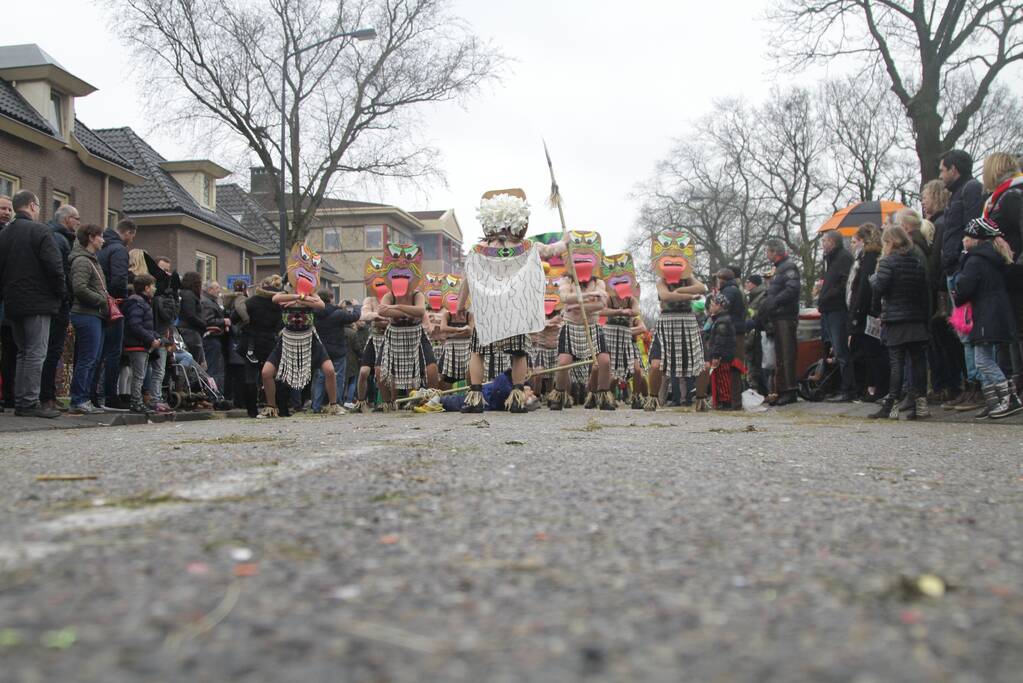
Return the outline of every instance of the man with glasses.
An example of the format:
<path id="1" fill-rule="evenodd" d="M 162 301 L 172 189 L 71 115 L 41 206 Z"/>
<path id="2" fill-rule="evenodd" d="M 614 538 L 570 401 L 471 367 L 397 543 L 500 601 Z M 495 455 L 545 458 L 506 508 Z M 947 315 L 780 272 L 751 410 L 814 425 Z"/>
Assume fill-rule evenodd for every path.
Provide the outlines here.
<path id="1" fill-rule="evenodd" d="M 65 274 L 59 251 L 47 226 L 38 222 L 39 200 L 30 190 L 15 193 L 12 202 L 16 218 L 0 232 L 0 296 L 4 302 L 5 316 L 11 323 L 14 340 L 18 348 L 17 366 L 14 387 L 15 415 L 48 418 L 59 417 L 59 411 L 42 407 L 39 399 L 42 368 L 47 351 L 51 318 L 58 315 L 67 293 Z"/>
<path id="2" fill-rule="evenodd" d="M 57 392 L 56 381 L 57 366 L 63 354 L 67 333 L 71 300 L 71 287 L 69 257 L 75 238 L 75 232 L 80 225 L 80 216 L 78 210 L 69 204 L 64 204 L 57 209 L 53 217 L 48 223 L 55 244 L 60 252 L 65 275 L 67 295 L 61 303 L 61 307 L 57 314 L 51 318 L 47 352 L 42 371 L 40 394 L 40 400 L 43 406 L 50 409 L 57 408 L 56 399 Z"/>

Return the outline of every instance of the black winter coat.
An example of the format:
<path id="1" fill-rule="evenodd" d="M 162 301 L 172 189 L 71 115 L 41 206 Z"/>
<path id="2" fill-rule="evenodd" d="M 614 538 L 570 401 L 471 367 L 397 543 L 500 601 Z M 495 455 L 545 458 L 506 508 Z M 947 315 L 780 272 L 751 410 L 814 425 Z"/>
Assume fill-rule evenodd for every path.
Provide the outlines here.
<path id="1" fill-rule="evenodd" d="M 52 219 L 46 224 L 50 229 L 55 243 L 61 255 L 64 267 L 67 291 L 68 293 L 66 300 L 68 304 L 70 303 L 72 287 L 71 288 L 70 267 L 70 253 L 76 241 L 75 233 L 71 231 L 61 224 Z"/>
<path id="2" fill-rule="evenodd" d="M 275 347 L 278 335 L 284 327 L 281 308 L 271 300 L 275 292 L 257 288 L 253 294 L 247 298 L 246 305 L 249 321 L 244 328 L 245 337 L 248 341 L 247 347 L 260 362 L 265 361 Z"/>
<path id="3" fill-rule="evenodd" d="M 987 214 L 988 218 L 995 222 L 1012 250 L 1014 259 L 1019 259 L 1023 248 L 1023 195 L 1023 190 L 1017 185 L 998 196 L 997 203 L 990 207 Z"/>
<path id="4" fill-rule="evenodd" d="M 361 316 L 361 307 L 357 306 L 352 309 L 345 309 L 328 303 L 322 311 L 318 311 L 314 314 L 316 331 L 329 356 L 333 360 L 339 360 L 347 357 L 347 344 L 345 336 L 345 326 L 358 320 Z"/>
<path id="5" fill-rule="evenodd" d="M 4 302 L 6 318 L 17 318 L 38 315 L 54 316 L 59 312 L 67 296 L 67 281 L 60 253 L 48 227 L 44 224 L 31 220 L 27 213 L 18 212 L 14 220 L 0 231 L 0 297 Z"/>
<path id="6" fill-rule="evenodd" d="M 824 257 L 826 268 L 823 278 L 823 283 L 819 293 L 818 302 L 818 309 L 821 313 L 843 311 L 847 310 L 846 299 L 846 284 L 853 262 L 853 258 L 850 252 L 844 247 L 840 246 Z"/>
<path id="7" fill-rule="evenodd" d="M 797 320 L 799 315 L 800 307 L 801 280 L 799 268 L 791 257 L 787 256 L 776 264 L 775 273 L 768 286 L 767 294 L 761 306 L 760 313 L 770 321 L 783 320 Z"/>
<path id="8" fill-rule="evenodd" d="M 163 338 L 171 339 L 170 329 L 179 315 L 179 306 L 177 298 L 175 294 L 169 291 L 164 294 L 158 294 L 153 298 L 152 303 L 154 328 Z"/>
<path id="9" fill-rule="evenodd" d="M 732 279 L 724 282 L 719 288 L 719 292 L 725 296 L 729 302 L 728 313 L 733 323 L 741 332 L 745 332 L 746 306 L 745 300 L 736 280 Z"/>
<path id="10" fill-rule="evenodd" d="M 726 362 L 730 362 L 735 358 L 736 347 L 735 330 L 729 313 L 723 312 L 717 316 L 712 318 L 712 322 L 708 337 L 708 355 L 711 360 L 716 359 Z"/>
<path id="11" fill-rule="evenodd" d="M 893 252 L 880 260 L 876 273 L 869 278 L 873 290 L 874 310 L 880 308 L 882 320 L 887 323 L 916 322 L 926 322 L 929 311 L 926 274 L 924 266 L 911 250 L 906 253 Z"/>
<path id="12" fill-rule="evenodd" d="M 149 350 L 152 341 L 161 338 L 154 325 L 153 309 L 150 303 L 144 296 L 137 294 L 132 294 L 120 306 L 125 319 L 124 330 L 124 349 L 139 348 Z"/>
<path id="13" fill-rule="evenodd" d="M 129 280 L 129 251 L 120 236 L 115 230 L 108 229 L 103 232 L 104 245 L 96 256 L 106 278 L 107 289 L 110 295 L 117 299 L 125 299 L 129 294 L 128 288 Z"/>
<path id="14" fill-rule="evenodd" d="M 981 216 L 983 207 L 983 188 L 981 183 L 973 178 L 961 178 L 949 189 L 952 193 L 944 215 L 945 227 L 941 249 L 942 253 L 941 270 L 947 275 L 953 274 L 959 262 L 959 256 L 963 250 L 962 241 L 965 227 L 970 220 Z"/>
<path id="15" fill-rule="evenodd" d="M 180 297 L 179 328 L 196 332 L 200 335 L 206 334 L 206 324 L 202 316 L 201 307 L 198 298 L 193 291 L 184 289 L 180 293 Z"/>
<path id="16" fill-rule="evenodd" d="M 227 328 L 224 321 L 228 316 L 224 308 L 216 298 L 203 291 L 200 301 L 200 315 L 205 325 L 205 328 L 216 328 L 222 332 Z"/>
<path id="17" fill-rule="evenodd" d="M 974 325 L 968 339 L 974 343 L 1003 343 L 1013 341 L 1015 334 L 1015 324 L 1004 276 L 1007 265 L 990 241 L 983 241 L 967 253 L 955 281 L 953 294 L 956 305 L 972 304 Z"/>
<path id="18" fill-rule="evenodd" d="M 945 227 L 945 222 L 944 211 L 933 215 L 929 218 L 935 227 L 934 237 L 928 257 L 928 271 L 931 281 L 931 286 L 934 291 L 943 291 L 947 289 L 947 285 L 942 266 L 942 247 L 944 239 Z"/>
<path id="19" fill-rule="evenodd" d="M 874 309 L 874 300 L 870 277 L 876 270 L 880 253 L 873 251 L 862 251 L 857 258 L 859 265 L 853 280 L 850 292 L 851 296 L 848 306 L 849 316 L 849 334 L 864 334 L 867 315 L 875 315 L 879 312 Z"/>

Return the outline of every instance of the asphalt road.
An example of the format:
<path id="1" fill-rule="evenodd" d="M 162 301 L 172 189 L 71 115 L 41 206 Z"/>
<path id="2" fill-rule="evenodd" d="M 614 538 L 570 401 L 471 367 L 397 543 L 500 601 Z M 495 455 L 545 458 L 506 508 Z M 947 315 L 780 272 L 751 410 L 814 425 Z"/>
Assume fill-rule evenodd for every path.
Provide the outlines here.
<path id="1" fill-rule="evenodd" d="M 827 414 L 818 405 L 760 415 L 571 411 L 520 416 L 405 415 L 214 421 L 2 434 L 0 442 L 0 680 L 23 681 L 704 681 L 1018 681 L 1023 670 L 1023 430 L 1017 426 L 870 421 Z M 87 476 L 95 479 L 38 481 L 39 476 Z"/>

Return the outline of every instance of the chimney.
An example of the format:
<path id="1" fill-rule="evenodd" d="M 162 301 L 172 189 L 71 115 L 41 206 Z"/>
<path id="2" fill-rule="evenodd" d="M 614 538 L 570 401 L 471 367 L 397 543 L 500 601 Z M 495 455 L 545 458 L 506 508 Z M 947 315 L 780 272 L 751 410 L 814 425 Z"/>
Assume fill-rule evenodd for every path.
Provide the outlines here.
<path id="1" fill-rule="evenodd" d="M 278 181 L 276 175 L 276 171 L 262 166 L 250 167 L 250 195 L 252 199 L 265 208 L 269 209 L 276 207 L 275 198 L 275 188 Z"/>

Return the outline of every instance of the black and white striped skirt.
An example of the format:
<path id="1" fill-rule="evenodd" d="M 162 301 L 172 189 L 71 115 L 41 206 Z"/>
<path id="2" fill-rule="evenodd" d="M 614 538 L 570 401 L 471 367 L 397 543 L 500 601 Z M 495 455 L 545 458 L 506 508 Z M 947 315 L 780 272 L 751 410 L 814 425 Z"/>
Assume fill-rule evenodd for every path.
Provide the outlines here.
<path id="1" fill-rule="evenodd" d="M 616 379 L 627 380 L 632 376 L 634 365 L 639 356 L 629 327 L 621 325 L 613 325 L 609 324 L 604 326 L 603 333 L 610 358 L 610 366 L 611 376 Z"/>
<path id="2" fill-rule="evenodd" d="M 691 312 L 662 312 L 655 328 L 655 333 L 649 356 L 650 360 L 660 360 L 664 375 L 670 377 L 696 377 L 703 371 L 705 359 L 702 335 L 695 314 Z"/>
<path id="3" fill-rule="evenodd" d="M 421 325 L 403 326 L 390 325 L 386 330 L 379 360 L 382 376 L 398 390 L 407 390 L 422 386 L 425 366 L 423 355 L 423 331 Z"/>

